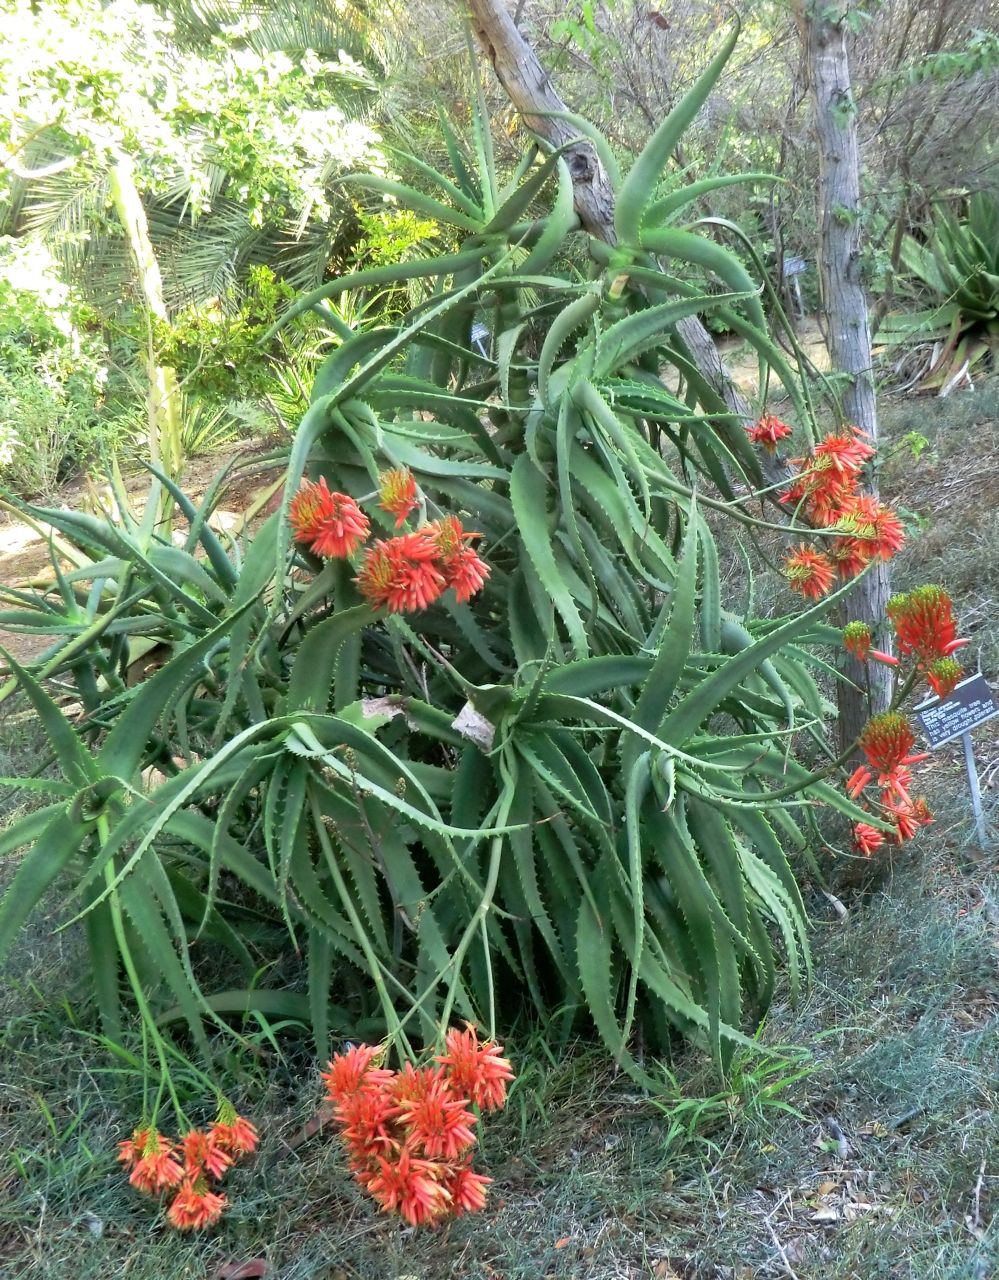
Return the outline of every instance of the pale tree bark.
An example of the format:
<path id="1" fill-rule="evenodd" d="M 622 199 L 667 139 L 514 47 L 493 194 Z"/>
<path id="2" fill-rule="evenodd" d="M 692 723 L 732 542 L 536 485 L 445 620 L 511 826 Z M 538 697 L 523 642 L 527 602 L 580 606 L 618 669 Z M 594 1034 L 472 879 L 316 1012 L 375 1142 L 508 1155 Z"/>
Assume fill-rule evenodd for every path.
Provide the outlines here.
<path id="1" fill-rule="evenodd" d="M 111 197 L 135 261 L 139 286 L 148 315 L 165 322 L 168 318 L 159 266 L 150 240 L 146 216 L 134 175 L 134 168 L 128 156 L 119 155 L 109 170 Z M 147 357 L 149 431 L 148 438 L 151 460 L 173 478 L 179 476 L 183 462 L 179 392 L 175 369 L 160 365 L 156 357 L 154 340 L 150 329 Z"/>
<path id="2" fill-rule="evenodd" d="M 834 9 L 824 0 L 795 0 L 797 20 L 807 67 L 819 156 L 818 206 L 820 221 L 819 272 L 831 366 L 840 388 L 840 403 L 844 421 L 862 428 L 876 444 L 878 429 L 867 299 L 860 276 L 860 155 L 856 108 L 852 93 L 848 49 L 849 0 Z M 844 621 L 862 620 L 874 629 L 883 625 L 890 589 L 889 567 L 880 560 L 846 600 Z M 866 697 L 842 683 L 839 688 L 839 734 L 844 747 L 855 740 L 867 717 Z M 847 676 L 862 686 L 869 673 L 872 710 L 884 710 L 890 701 L 891 673 L 878 663 L 866 668 L 850 658 L 844 664 Z M 876 480 L 869 489 L 876 493 Z"/>

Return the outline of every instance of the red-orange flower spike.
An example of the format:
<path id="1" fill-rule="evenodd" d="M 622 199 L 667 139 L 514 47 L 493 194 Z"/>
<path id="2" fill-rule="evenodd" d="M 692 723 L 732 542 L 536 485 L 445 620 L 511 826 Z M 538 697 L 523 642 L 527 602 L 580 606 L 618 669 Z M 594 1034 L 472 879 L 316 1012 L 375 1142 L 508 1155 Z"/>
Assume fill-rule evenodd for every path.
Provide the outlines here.
<path id="1" fill-rule="evenodd" d="M 130 1172 L 143 1157 L 146 1151 L 146 1146 L 153 1132 L 150 1128 L 136 1128 L 130 1138 L 118 1144 L 118 1158 Z"/>
<path id="2" fill-rule="evenodd" d="M 435 1059 L 447 1069 L 447 1074 L 455 1090 L 483 1110 L 501 1109 L 506 1099 L 506 1084 L 515 1078 L 511 1063 L 502 1056 L 502 1046 L 488 1042 L 480 1043 L 474 1028 L 469 1022 L 464 1033 L 453 1029 L 447 1033 L 445 1040 L 446 1053 Z"/>
<path id="3" fill-rule="evenodd" d="M 953 691 L 963 674 L 963 670 L 960 664 L 954 659 L 949 656 L 935 660 L 927 669 L 926 676 L 929 684 L 938 697 L 945 698 Z"/>
<path id="4" fill-rule="evenodd" d="M 370 530 L 368 518 L 350 495 L 329 490 L 324 477 L 316 484 L 306 480 L 292 500 L 289 509 L 289 519 L 296 542 L 308 545 L 315 554 L 327 558 L 349 558 L 367 537 Z"/>
<path id="5" fill-rule="evenodd" d="M 395 1077 L 393 1071 L 375 1065 L 384 1051 L 380 1046 L 352 1045 L 343 1053 L 335 1054 L 329 1063 L 327 1071 L 321 1074 L 328 1094 L 335 1103 L 340 1104 L 359 1092 L 376 1093 Z"/>
<path id="6" fill-rule="evenodd" d="M 457 1217 L 465 1213 L 478 1212 L 484 1208 L 486 1200 L 486 1189 L 493 1179 L 475 1173 L 471 1170 L 470 1162 L 467 1161 L 452 1170 L 446 1179 L 444 1185 L 451 1198 L 450 1212 Z"/>
<path id="7" fill-rule="evenodd" d="M 872 634 L 869 626 L 861 621 L 852 621 L 843 629 L 843 643 L 845 650 L 861 662 L 865 662 L 870 651 L 872 643 Z"/>
<path id="8" fill-rule="evenodd" d="M 968 641 L 957 638 L 951 599 L 948 593 L 938 586 L 929 584 L 914 589 L 907 594 L 894 596 L 888 603 L 887 612 L 897 632 L 900 653 L 914 655 L 923 666 L 928 666 L 940 658 L 949 657 Z"/>
<path id="9" fill-rule="evenodd" d="M 905 545 L 905 530 L 896 513 L 870 495 L 858 494 L 849 498 L 845 501 L 837 527 L 844 531 L 845 541 L 848 546 L 856 547 L 858 557 L 865 552 L 868 561 L 876 556 L 887 562 Z"/>
<path id="10" fill-rule="evenodd" d="M 867 722 L 859 737 L 859 743 L 873 769 L 880 775 L 890 775 L 901 765 L 909 763 L 909 754 L 915 743 L 915 736 L 907 719 L 898 712 L 885 712 L 874 716 Z"/>
<path id="11" fill-rule="evenodd" d="M 841 577 L 845 580 L 855 577 L 869 565 L 875 554 L 872 545 L 867 539 L 852 537 L 834 539 L 829 552 L 830 557 L 835 564 Z"/>
<path id="12" fill-rule="evenodd" d="M 187 1178 L 167 1211 L 168 1222 L 177 1229 L 183 1231 L 202 1229 L 218 1221 L 227 1204 L 226 1198 L 209 1190 L 203 1178 Z"/>
<path id="13" fill-rule="evenodd" d="M 885 842 L 884 834 L 876 828 L 866 823 L 858 822 L 854 827 L 854 845 L 864 857 L 869 857 L 881 847 Z"/>
<path id="14" fill-rule="evenodd" d="M 233 1162 L 233 1156 L 218 1143 L 212 1132 L 207 1133 L 197 1130 L 191 1130 L 181 1139 L 181 1147 L 183 1152 L 185 1173 L 190 1177 L 196 1178 L 204 1172 L 216 1179 L 221 1179 Z"/>
<path id="15" fill-rule="evenodd" d="M 236 1114 L 232 1108 L 227 1105 L 210 1131 L 216 1145 L 236 1158 L 253 1153 L 258 1145 L 259 1137 L 256 1127 L 248 1120 Z"/>
<path id="16" fill-rule="evenodd" d="M 385 1155 L 394 1143 L 390 1128 L 393 1111 L 386 1087 L 377 1090 L 363 1087 L 336 1105 L 336 1117 L 342 1128 L 341 1135 L 353 1162 L 361 1166 L 380 1154 Z"/>
<path id="17" fill-rule="evenodd" d="M 134 1148 L 140 1135 L 144 1136 L 141 1156 L 133 1162 L 125 1151 L 120 1149 L 119 1158 L 132 1165 L 129 1181 L 132 1186 L 146 1194 L 155 1195 L 178 1186 L 184 1177 L 184 1169 L 176 1158 L 175 1146 L 170 1140 L 155 1130 L 136 1131 L 132 1140 Z"/>
<path id="18" fill-rule="evenodd" d="M 417 612 L 427 608 L 446 590 L 446 581 L 437 564 L 438 553 L 433 532 L 429 527 L 377 543 L 367 550 L 356 580 L 359 591 L 374 607 L 387 607 L 390 612 Z"/>
<path id="19" fill-rule="evenodd" d="M 366 1189 L 387 1212 L 397 1211 L 410 1223 L 415 1226 L 434 1220 L 447 1211 L 450 1201 L 449 1193 L 438 1179 L 442 1172 L 441 1167 L 433 1162 L 414 1156 L 407 1148 L 401 1148 L 394 1158 L 377 1157 L 377 1170 L 366 1180 Z"/>
<path id="20" fill-rule="evenodd" d="M 818 599 L 825 595 L 832 585 L 835 575 L 833 564 L 826 555 L 802 543 L 796 550 L 785 557 L 784 572 L 792 589 L 811 599 Z"/>
<path id="21" fill-rule="evenodd" d="M 895 842 L 900 844 L 914 838 L 921 826 L 929 824 L 932 820 L 932 815 L 924 798 L 920 797 L 914 802 L 901 801 L 897 804 L 889 804 L 885 806 L 886 817 L 895 824 L 896 830 Z"/>
<path id="22" fill-rule="evenodd" d="M 815 447 L 814 452 L 816 465 L 822 468 L 829 466 L 843 477 L 851 479 L 857 475 L 867 460 L 874 456 L 875 450 L 867 441 L 866 433 L 853 426 L 848 432 L 827 434 L 822 442 Z"/>
<path id="23" fill-rule="evenodd" d="M 792 434 L 792 428 L 772 413 L 766 413 L 751 427 L 747 428 L 747 435 L 752 443 L 760 445 L 769 453 L 775 453 L 778 442 Z"/>
<path id="24" fill-rule="evenodd" d="M 473 1127 L 477 1122 L 477 1117 L 467 1110 L 467 1099 L 452 1092 L 451 1082 L 442 1074 L 434 1073 L 421 1096 L 401 1101 L 398 1108 L 399 1120 L 406 1130 L 415 1149 L 421 1149 L 424 1156 L 452 1161 L 476 1141 Z"/>
<path id="25" fill-rule="evenodd" d="M 439 556 L 440 568 L 448 587 L 454 588 L 458 603 L 464 603 L 480 590 L 490 574 L 490 568 L 467 543 L 482 535 L 465 531 L 457 517 L 448 516 L 433 525 Z"/>
<path id="26" fill-rule="evenodd" d="M 418 506 L 417 490 L 414 477 L 408 469 L 397 468 L 381 473 L 379 477 L 379 503 L 382 508 L 396 517 L 396 528 L 400 528 L 405 522 L 411 511 Z"/>

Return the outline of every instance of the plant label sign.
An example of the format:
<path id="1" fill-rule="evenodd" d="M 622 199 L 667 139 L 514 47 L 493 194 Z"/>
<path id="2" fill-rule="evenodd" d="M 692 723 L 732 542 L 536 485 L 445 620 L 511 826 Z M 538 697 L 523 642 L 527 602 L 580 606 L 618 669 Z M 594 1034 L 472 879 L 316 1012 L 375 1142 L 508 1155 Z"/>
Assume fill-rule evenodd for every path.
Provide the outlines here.
<path id="1" fill-rule="evenodd" d="M 972 747 L 971 730 L 999 715 L 999 711 L 989 687 L 981 673 L 977 673 L 958 684 L 946 699 L 930 699 L 914 708 L 928 740 L 928 745 L 933 750 L 958 737 L 962 739 L 968 780 L 976 826 L 980 842 L 983 847 L 989 842 L 985 821 L 978 776 Z"/>
<path id="2" fill-rule="evenodd" d="M 929 747 L 934 750 L 957 737 L 961 737 L 980 725 L 999 715 L 999 708 L 996 704 L 991 691 L 982 674 L 978 673 L 960 682 L 946 699 L 933 699 L 914 708 L 928 740 Z"/>

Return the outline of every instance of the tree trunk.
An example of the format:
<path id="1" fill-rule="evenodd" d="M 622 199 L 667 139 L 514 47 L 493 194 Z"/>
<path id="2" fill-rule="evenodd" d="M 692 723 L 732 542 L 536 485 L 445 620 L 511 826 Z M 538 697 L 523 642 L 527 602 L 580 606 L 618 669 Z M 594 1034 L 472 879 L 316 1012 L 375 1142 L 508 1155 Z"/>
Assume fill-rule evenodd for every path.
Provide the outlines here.
<path id="1" fill-rule="evenodd" d="M 518 29 L 503 0 L 471 0 L 469 5 L 476 37 L 492 63 L 499 82 L 529 129 L 555 149 L 579 139 L 579 132 L 571 122 L 549 113 L 565 113 L 568 109 L 533 50 Z M 564 152 L 573 182 L 575 207 L 584 231 L 610 244 L 615 244 L 613 188 L 593 147 L 587 142 L 576 142 Z M 747 423 L 754 421 L 755 413 L 733 381 L 707 329 L 695 315 L 677 322 L 677 332 L 702 376 L 721 395 L 730 411 Z M 759 460 L 768 485 L 783 485 L 791 472 L 781 457 L 760 451 Z"/>
<path id="2" fill-rule="evenodd" d="M 110 189 L 113 203 L 129 243 L 136 265 L 139 285 L 148 316 L 164 321 L 168 319 L 159 267 L 149 235 L 146 215 L 134 177 L 134 168 L 128 156 L 119 155 L 110 169 Z M 175 370 L 158 364 L 151 325 L 146 362 L 148 382 L 149 445 L 151 461 L 173 478 L 179 477 L 183 461 L 179 396 L 179 389 Z"/>
<path id="3" fill-rule="evenodd" d="M 839 9 L 834 20 L 822 0 L 796 0 L 796 12 L 807 63 L 819 154 L 820 280 L 832 371 L 839 376 L 841 413 L 845 422 L 857 425 L 877 444 L 878 429 L 867 302 L 860 276 L 860 159 L 856 108 L 852 94 L 847 42 L 846 10 Z M 862 620 L 874 629 L 883 625 L 890 591 L 889 567 L 879 560 L 847 599 L 844 609 L 844 621 Z M 866 697 L 848 684 L 839 684 L 839 735 L 843 747 L 855 740 L 867 717 Z M 846 675 L 862 688 L 869 673 L 872 711 L 885 710 L 890 700 L 891 677 L 888 669 L 876 663 L 865 669 L 852 658 L 843 662 Z M 876 480 L 869 489 L 876 493 Z"/>

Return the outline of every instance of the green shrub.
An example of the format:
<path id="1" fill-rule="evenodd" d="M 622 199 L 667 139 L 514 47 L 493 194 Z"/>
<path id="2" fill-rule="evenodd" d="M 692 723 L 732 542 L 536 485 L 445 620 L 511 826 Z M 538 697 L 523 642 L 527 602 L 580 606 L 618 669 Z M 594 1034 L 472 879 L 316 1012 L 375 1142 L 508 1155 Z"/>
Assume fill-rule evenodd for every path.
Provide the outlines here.
<path id="1" fill-rule="evenodd" d="M 50 493 L 62 477 L 97 462 L 132 432 L 127 420 L 106 413 L 103 390 L 108 374 L 108 354 L 102 340 L 89 330 L 90 318 L 85 308 L 57 278 L 50 255 L 38 245 L 6 238 L 0 241 L 0 485 L 29 496 Z"/>

